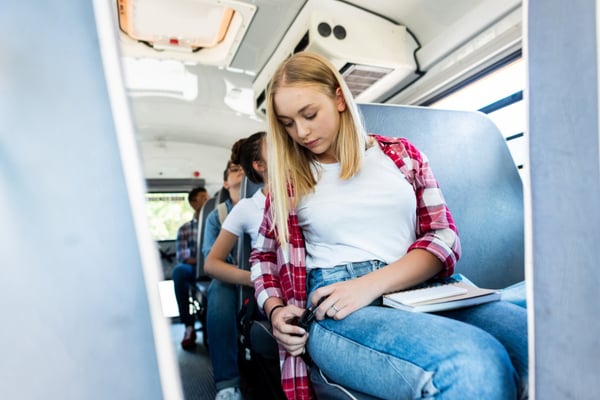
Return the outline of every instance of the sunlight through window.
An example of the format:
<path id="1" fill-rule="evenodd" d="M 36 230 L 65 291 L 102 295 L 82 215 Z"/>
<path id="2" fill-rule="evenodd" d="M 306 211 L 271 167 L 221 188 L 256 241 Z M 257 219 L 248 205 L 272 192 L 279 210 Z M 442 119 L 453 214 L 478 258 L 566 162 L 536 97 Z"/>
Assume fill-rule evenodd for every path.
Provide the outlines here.
<path id="1" fill-rule="evenodd" d="M 526 115 L 525 104 L 523 100 L 523 90 L 525 86 L 525 64 L 522 58 L 500 68 L 491 73 L 453 92 L 449 95 L 430 105 L 431 108 L 484 112 L 497 126 L 507 140 L 507 144 L 516 166 L 522 171 L 527 158 L 527 144 L 525 138 Z"/>

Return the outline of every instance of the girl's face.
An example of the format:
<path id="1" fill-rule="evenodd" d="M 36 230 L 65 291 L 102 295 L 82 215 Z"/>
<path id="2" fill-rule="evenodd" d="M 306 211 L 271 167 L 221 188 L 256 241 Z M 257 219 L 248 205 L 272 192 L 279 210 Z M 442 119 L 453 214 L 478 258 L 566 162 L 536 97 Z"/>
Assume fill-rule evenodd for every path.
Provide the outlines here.
<path id="1" fill-rule="evenodd" d="M 227 179 L 224 183 L 224 187 L 227 189 L 236 187 L 241 185 L 242 180 L 244 176 L 244 172 L 240 165 L 232 164 L 228 170 L 228 174 Z"/>
<path id="2" fill-rule="evenodd" d="M 274 93 L 274 105 L 277 118 L 292 139 L 298 144 L 306 148 L 316 155 L 317 159 L 323 163 L 333 163 L 338 162 L 333 144 L 339 132 L 340 118 L 340 113 L 347 108 L 340 87 L 336 91 L 336 96 L 332 98 L 326 94 L 317 86 L 282 86 Z"/>

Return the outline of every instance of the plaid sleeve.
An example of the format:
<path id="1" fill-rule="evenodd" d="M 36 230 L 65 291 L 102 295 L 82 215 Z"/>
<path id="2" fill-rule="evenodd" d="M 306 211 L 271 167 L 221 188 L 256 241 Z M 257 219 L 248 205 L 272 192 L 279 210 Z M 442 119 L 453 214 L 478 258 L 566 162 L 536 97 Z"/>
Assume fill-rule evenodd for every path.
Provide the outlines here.
<path id="1" fill-rule="evenodd" d="M 185 254 L 188 247 L 189 227 L 188 229 L 189 222 L 182 225 L 178 230 L 176 240 L 176 258 L 178 263 L 184 263 L 185 259 L 190 256 Z"/>
<path id="2" fill-rule="evenodd" d="M 255 294 L 259 307 L 264 310 L 264 303 L 270 297 L 277 297 L 282 299 L 287 303 L 292 303 L 300 306 L 305 303 L 306 292 L 305 269 L 302 237 L 294 216 L 288 221 L 292 223 L 290 229 L 290 242 L 285 252 L 281 249 L 276 238 L 276 233 L 274 229 L 271 208 L 271 196 L 267 195 L 264 213 L 257 240 L 250 257 L 251 275 L 255 290 Z M 280 344 L 279 349 L 282 388 L 287 400 L 312 400 L 312 394 L 309 385 L 307 366 L 301 357 L 295 357 L 286 352 Z M 278 250 L 281 254 L 278 261 Z M 288 284 L 292 281 L 296 284 Z"/>
<path id="3" fill-rule="evenodd" d="M 427 250 L 439 258 L 444 264 L 445 268 L 439 275 L 444 277 L 452 275 L 454 267 L 460 256 L 461 250 L 457 227 L 448 208 L 438 183 L 430 167 L 427 157 L 406 140 L 402 139 L 405 148 L 411 160 L 412 168 L 414 172 L 414 184 L 417 200 L 417 240 L 410 246 L 409 250 L 418 248 Z"/>
<path id="4" fill-rule="evenodd" d="M 443 277 L 452 275 L 455 265 L 461 254 L 461 249 L 458 231 L 452 216 L 448 208 L 438 183 L 431 169 L 426 155 L 420 152 L 414 145 L 404 138 L 387 138 L 379 136 L 375 136 L 382 146 L 383 150 L 396 164 L 407 177 L 408 181 L 414 186 L 417 202 L 417 240 L 409 247 L 408 251 L 415 249 L 423 249 L 430 252 L 443 262 L 445 268 L 438 276 Z"/>
<path id="5" fill-rule="evenodd" d="M 279 272 L 277 262 L 277 241 L 275 236 L 275 232 L 272 228 L 273 224 L 271 209 L 270 195 L 268 195 L 265 204 L 265 209 L 262 222 L 260 226 L 256 243 L 250 255 L 251 277 L 255 290 L 255 295 L 259 306 L 262 310 L 265 301 L 270 297 L 274 296 L 279 298 L 283 298 L 279 278 Z"/>

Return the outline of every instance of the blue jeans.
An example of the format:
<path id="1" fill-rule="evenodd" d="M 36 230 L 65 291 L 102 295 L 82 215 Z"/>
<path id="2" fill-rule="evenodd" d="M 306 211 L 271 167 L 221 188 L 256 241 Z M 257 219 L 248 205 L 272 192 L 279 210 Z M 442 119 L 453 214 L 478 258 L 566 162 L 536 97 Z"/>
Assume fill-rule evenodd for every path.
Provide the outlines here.
<path id="1" fill-rule="evenodd" d="M 179 312 L 181 322 L 186 326 L 194 326 L 194 317 L 190 316 L 189 291 L 192 285 L 195 285 L 195 273 L 192 266 L 184 263 L 180 263 L 173 269 L 172 277 L 174 284 L 174 289 Z"/>
<path id="2" fill-rule="evenodd" d="M 428 313 L 412 313 L 382 306 L 380 301 L 358 310 L 342 320 L 325 319 L 311 325 L 308 346 L 308 351 L 316 365 L 333 381 L 351 389 L 384 399 L 474 399 L 499 400 L 527 398 L 528 360 L 526 309 L 501 301 L 436 314 Z M 316 269 L 311 271 L 307 284 L 309 294 L 319 287 L 361 276 L 385 265 L 377 260 L 337 266 L 332 269 Z"/>
<path id="3" fill-rule="evenodd" d="M 240 378 L 238 364 L 238 335 L 237 318 L 239 291 L 237 286 L 213 279 L 209 286 L 207 296 L 207 322 L 208 346 L 216 388 L 217 391 L 226 388 L 239 386 Z"/>

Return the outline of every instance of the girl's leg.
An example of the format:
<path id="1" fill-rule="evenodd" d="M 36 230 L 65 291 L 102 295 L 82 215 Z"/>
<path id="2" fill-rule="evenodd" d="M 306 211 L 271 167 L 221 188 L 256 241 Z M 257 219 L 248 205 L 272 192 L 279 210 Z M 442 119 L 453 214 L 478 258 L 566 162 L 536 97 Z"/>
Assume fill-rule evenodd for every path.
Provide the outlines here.
<path id="1" fill-rule="evenodd" d="M 440 313 L 440 315 L 467 323 L 482 329 L 494 336 L 506 349 L 519 377 L 519 398 L 524 399 L 528 398 L 528 353 L 527 320 L 526 309 L 505 301 L 499 301 L 484 304 L 479 306 L 447 311 Z"/>
<path id="2" fill-rule="evenodd" d="M 308 349 L 315 362 L 329 378 L 343 386 L 386 399 L 421 398 L 456 399 L 516 399 L 518 382 L 526 382 L 527 358 L 526 318 L 518 312 L 511 311 L 503 306 L 492 306 L 489 311 L 484 308 L 471 313 L 466 309 L 443 316 L 431 314 L 405 312 L 391 308 L 374 305 L 357 311 L 341 321 L 327 319 L 311 325 Z M 358 277 L 385 265 L 377 260 L 337 266 L 333 268 L 311 270 L 308 281 L 309 293 L 321 286 Z M 512 366 L 511 355 L 518 369 Z M 517 373 L 526 378 L 520 380 Z M 493 321 L 502 325 L 497 327 Z"/>
<path id="3" fill-rule="evenodd" d="M 319 368 L 332 380 L 346 387 L 385 399 L 427 398 L 446 399 L 516 399 L 517 377 L 508 354 L 500 342 L 481 329 L 452 319 L 430 314 L 407 312 L 385 307 L 371 306 L 357 311 L 339 322 L 329 318 L 311 325 L 308 346 L 309 353 Z"/>

